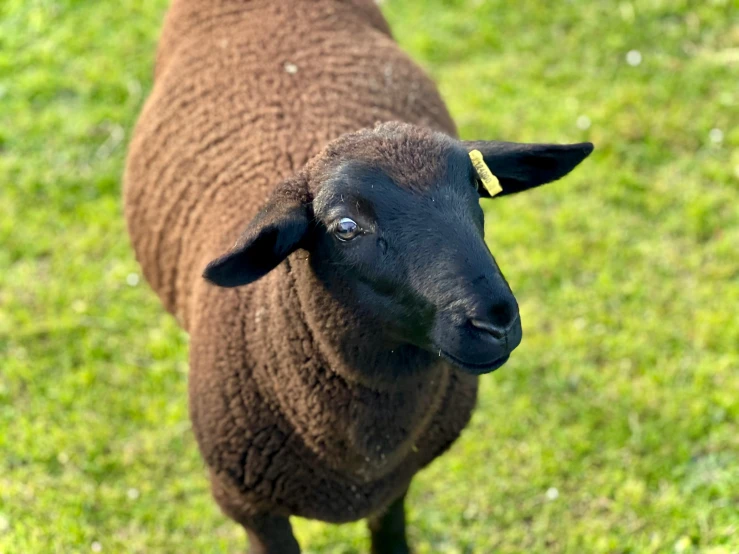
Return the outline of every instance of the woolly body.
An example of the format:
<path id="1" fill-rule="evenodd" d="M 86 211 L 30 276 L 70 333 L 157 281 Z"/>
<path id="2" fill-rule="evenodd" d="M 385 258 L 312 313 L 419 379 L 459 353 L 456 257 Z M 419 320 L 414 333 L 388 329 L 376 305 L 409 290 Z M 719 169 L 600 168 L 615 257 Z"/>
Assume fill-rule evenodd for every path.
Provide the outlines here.
<path id="1" fill-rule="evenodd" d="M 175 0 L 166 18 L 157 58 L 155 84 L 138 123 L 130 149 L 125 182 L 125 209 L 134 248 L 149 283 L 191 336 L 190 409 L 195 434 L 211 474 L 214 496 L 226 514 L 241 522 L 255 514 L 297 515 L 333 522 L 351 521 L 377 513 L 405 491 L 413 474 L 449 447 L 466 425 L 475 402 L 477 378 L 454 369 L 443 360 L 411 349 L 376 352 L 364 347 L 372 330 L 323 290 L 304 251 L 298 251 L 263 279 L 239 289 L 214 288 L 200 277 L 205 264 L 227 249 L 281 181 L 295 174 L 333 138 L 385 121 L 403 121 L 456 136 L 456 129 L 432 81 L 396 46 L 378 9 L 372 1 L 300 0 L 285 2 L 230 0 Z M 357 369 L 370 366 L 390 380 Z"/>

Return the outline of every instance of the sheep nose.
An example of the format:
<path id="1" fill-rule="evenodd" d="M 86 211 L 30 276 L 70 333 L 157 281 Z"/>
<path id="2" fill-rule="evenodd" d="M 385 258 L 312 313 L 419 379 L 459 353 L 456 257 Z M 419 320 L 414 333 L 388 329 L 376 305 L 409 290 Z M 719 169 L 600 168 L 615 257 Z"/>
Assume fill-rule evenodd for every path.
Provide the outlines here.
<path id="1" fill-rule="evenodd" d="M 488 333 L 494 337 L 498 339 L 503 339 L 506 334 L 506 330 L 490 322 L 478 319 L 471 319 L 470 322 L 472 326 L 480 330 Z"/>
<path id="2" fill-rule="evenodd" d="M 503 338 L 516 322 L 519 318 L 519 312 L 517 303 L 512 296 L 506 296 L 494 299 L 479 296 L 473 300 L 469 306 L 466 314 L 468 319 L 472 326 L 497 338 Z"/>
<path id="3" fill-rule="evenodd" d="M 483 311 L 471 314 L 468 320 L 470 325 L 478 331 L 498 342 L 505 342 L 508 347 L 512 349 L 516 347 L 520 342 L 521 338 L 521 329 L 520 316 L 517 307 L 514 303 L 507 303 L 503 305 L 492 306 Z"/>

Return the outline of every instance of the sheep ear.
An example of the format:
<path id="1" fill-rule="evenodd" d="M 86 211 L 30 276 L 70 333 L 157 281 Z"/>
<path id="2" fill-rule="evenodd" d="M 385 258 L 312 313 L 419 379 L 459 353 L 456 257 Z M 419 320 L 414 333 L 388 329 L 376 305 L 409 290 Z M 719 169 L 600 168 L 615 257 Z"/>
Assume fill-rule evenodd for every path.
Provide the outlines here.
<path id="1" fill-rule="evenodd" d="M 478 150 L 482 153 L 485 163 L 498 179 L 503 190 L 495 197 L 524 191 L 557 180 L 569 173 L 593 151 L 593 143 L 583 143 L 563 145 L 553 144 L 531 144 L 489 141 L 465 141 L 464 145 L 467 151 Z M 481 197 L 491 196 L 481 186 Z"/>
<path id="2" fill-rule="evenodd" d="M 277 266 L 291 253 L 300 247 L 308 233 L 310 218 L 308 205 L 293 199 L 278 198 L 270 201 L 255 217 L 230 251 L 209 263 L 202 276 L 215 285 L 223 287 L 234 287 L 249 284 L 264 276 Z"/>

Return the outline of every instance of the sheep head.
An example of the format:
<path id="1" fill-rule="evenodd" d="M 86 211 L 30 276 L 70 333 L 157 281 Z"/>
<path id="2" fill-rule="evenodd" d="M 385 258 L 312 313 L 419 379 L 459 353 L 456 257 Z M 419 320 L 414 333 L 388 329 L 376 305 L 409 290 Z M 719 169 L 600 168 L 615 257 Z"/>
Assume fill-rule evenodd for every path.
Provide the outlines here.
<path id="1" fill-rule="evenodd" d="M 523 336 L 517 301 L 484 240 L 484 214 L 478 199 L 490 195 L 481 185 L 468 153 L 478 149 L 503 189 L 495 198 L 526 190 L 562 178 L 591 153 L 593 146 L 588 143 L 568 145 L 522 144 L 491 141 L 461 141 L 427 129 L 400 123 L 388 123 L 343 136 L 330 144 L 296 176 L 278 186 L 269 202 L 249 225 L 233 249 L 208 265 L 203 276 L 214 284 L 226 287 L 245 285 L 261 278 L 299 247 L 309 252 L 311 266 L 326 288 L 351 292 L 337 295 L 357 313 L 366 313 L 392 339 L 442 356 L 461 369 L 476 374 L 491 372 L 504 364 Z"/>

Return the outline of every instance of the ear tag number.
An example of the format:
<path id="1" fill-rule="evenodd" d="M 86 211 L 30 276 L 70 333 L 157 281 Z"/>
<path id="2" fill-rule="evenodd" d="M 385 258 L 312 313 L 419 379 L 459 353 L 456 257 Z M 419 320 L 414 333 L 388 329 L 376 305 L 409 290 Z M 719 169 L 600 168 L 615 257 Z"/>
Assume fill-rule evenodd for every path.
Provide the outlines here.
<path id="1" fill-rule="evenodd" d="M 503 191 L 498 179 L 490 170 L 484 161 L 483 156 L 479 150 L 472 150 L 469 155 L 473 165 L 483 185 L 490 195 L 492 197 Z"/>

